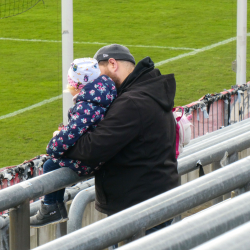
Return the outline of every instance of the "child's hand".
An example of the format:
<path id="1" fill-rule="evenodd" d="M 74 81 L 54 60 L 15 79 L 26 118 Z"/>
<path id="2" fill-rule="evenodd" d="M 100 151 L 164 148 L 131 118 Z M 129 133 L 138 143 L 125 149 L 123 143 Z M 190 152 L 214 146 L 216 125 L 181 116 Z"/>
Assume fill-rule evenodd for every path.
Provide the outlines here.
<path id="1" fill-rule="evenodd" d="M 54 137 L 59 134 L 60 131 L 56 130 L 58 131 L 54 131 L 53 133 L 53 137 Z"/>

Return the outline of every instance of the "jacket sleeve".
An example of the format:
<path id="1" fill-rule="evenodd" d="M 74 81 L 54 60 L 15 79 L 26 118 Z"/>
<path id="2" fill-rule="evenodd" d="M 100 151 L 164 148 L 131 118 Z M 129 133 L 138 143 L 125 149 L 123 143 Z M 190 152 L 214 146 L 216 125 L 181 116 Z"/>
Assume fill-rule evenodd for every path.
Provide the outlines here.
<path id="1" fill-rule="evenodd" d="M 104 110 L 97 106 L 93 106 L 91 109 L 86 103 L 82 101 L 83 102 L 78 102 L 76 108 L 76 112 L 71 113 L 70 121 L 68 125 L 63 127 L 59 134 L 52 138 L 49 143 L 46 149 L 48 154 L 49 154 L 53 157 L 58 158 L 62 156 L 69 148 L 73 146 L 78 139 L 94 124 L 100 119 L 104 116 Z"/>
<path id="2" fill-rule="evenodd" d="M 92 166 L 96 166 L 108 161 L 113 157 L 120 151 L 130 142 L 139 135 L 141 129 L 140 120 L 140 115 L 136 106 L 132 99 L 128 97 L 124 98 L 126 95 L 124 92 L 123 96 L 117 98 L 111 106 L 105 117 L 103 121 L 100 122 L 93 132 L 87 133 L 78 140 L 75 146 L 68 151 L 65 155 L 67 158 L 81 160 L 86 164 Z"/>

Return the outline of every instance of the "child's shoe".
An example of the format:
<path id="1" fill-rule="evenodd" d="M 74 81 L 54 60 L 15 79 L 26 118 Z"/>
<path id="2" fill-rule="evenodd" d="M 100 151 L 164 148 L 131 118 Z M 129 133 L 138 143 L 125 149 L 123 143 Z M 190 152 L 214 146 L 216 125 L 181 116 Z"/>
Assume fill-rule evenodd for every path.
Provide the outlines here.
<path id="1" fill-rule="evenodd" d="M 68 220 L 68 216 L 66 208 L 64 202 L 59 202 L 61 203 L 58 202 L 57 204 L 62 217 L 62 221 L 60 222 L 64 222 Z"/>
<path id="2" fill-rule="evenodd" d="M 56 224 L 60 222 L 61 222 L 62 218 L 60 211 L 58 207 L 57 203 L 48 205 L 45 205 L 43 201 L 41 201 L 41 207 L 37 213 L 37 214 L 31 217 L 30 218 L 30 226 L 33 228 L 39 228 L 49 224 Z"/>

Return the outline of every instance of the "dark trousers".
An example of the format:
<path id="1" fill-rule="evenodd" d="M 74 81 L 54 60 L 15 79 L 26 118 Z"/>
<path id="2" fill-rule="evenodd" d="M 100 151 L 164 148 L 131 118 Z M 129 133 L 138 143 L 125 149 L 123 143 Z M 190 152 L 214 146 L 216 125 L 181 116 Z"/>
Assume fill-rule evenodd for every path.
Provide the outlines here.
<path id="1" fill-rule="evenodd" d="M 148 235 L 164 228 L 171 225 L 171 224 L 173 220 L 172 218 L 171 220 L 169 220 L 165 222 L 150 229 L 146 230 L 145 235 Z"/>
<path id="2" fill-rule="evenodd" d="M 64 197 L 65 189 L 66 188 L 59 190 L 52 193 L 48 194 L 44 196 L 44 203 L 47 204 L 53 204 L 57 202 L 59 202 L 59 203 L 64 201 Z M 43 173 L 47 173 L 55 170 L 61 168 L 59 165 L 60 164 L 55 163 L 50 159 L 49 159 L 44 163 L 43 168 Z"/>

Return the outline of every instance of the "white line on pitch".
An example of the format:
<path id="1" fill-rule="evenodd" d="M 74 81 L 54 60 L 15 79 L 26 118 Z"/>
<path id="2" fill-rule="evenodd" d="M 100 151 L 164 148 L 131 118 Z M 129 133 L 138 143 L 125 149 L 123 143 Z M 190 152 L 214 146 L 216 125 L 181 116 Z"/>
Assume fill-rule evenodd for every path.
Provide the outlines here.
<path id="1" fill-rule="evenodd" d="M 169 62 L 173 61 L 189 56 L 195 55 L 201 52 L 203 52 L 214 48 L 219 46 L 224 45 L 231 42 L 236 40 L 236 37 L 235 37 L 213 44 L 209 46 L 204 47 L 200 49 L 198 49 L 194 51 L 182 54 L 175 57 L 164 60 L 154 64 L 156 65 L 154 66 L 160 66 Z M 247 33 L 247 36 L 250 36 L 250 33 Z"/>
<path id="2" fill-rule="evenodd" d="M 129 47 L 134 47 L 151 48 L 165 49 L 176 50 L 197 50 L 193 48 L 175 47 L 159 46 L 141 45 L 123 45 Z M 8 38 L 0 37 L 0 40 L 18 41 L 33 42 L 44 42 L 57 43 L 61 43 L 61 41 L 55 40 L 49 40 L 31 39 L 26 39 Z M 110 45 L 110 43 L 106 43 L 92 42 L 76 42 L 78 41 L 72 43 L 77 44 L 84 44 L 101 45 Z"/>
<path id="3" fill-rule="evenodd" d="M 7 118 L 12 117 L 16 115 L 20 114 L 26 111 L 30 110 L 34 108 L 39 107 L 45 104 L 52 102 L 61 98 L 62 98 L 62 95 L 60 95 L 49 99 L 47 99 L 41 102 L 30 106 L 23 109 L 18 110 L 12 113 L 10 113 L 6 115 L 0 116 L 0 120 Z"/>

